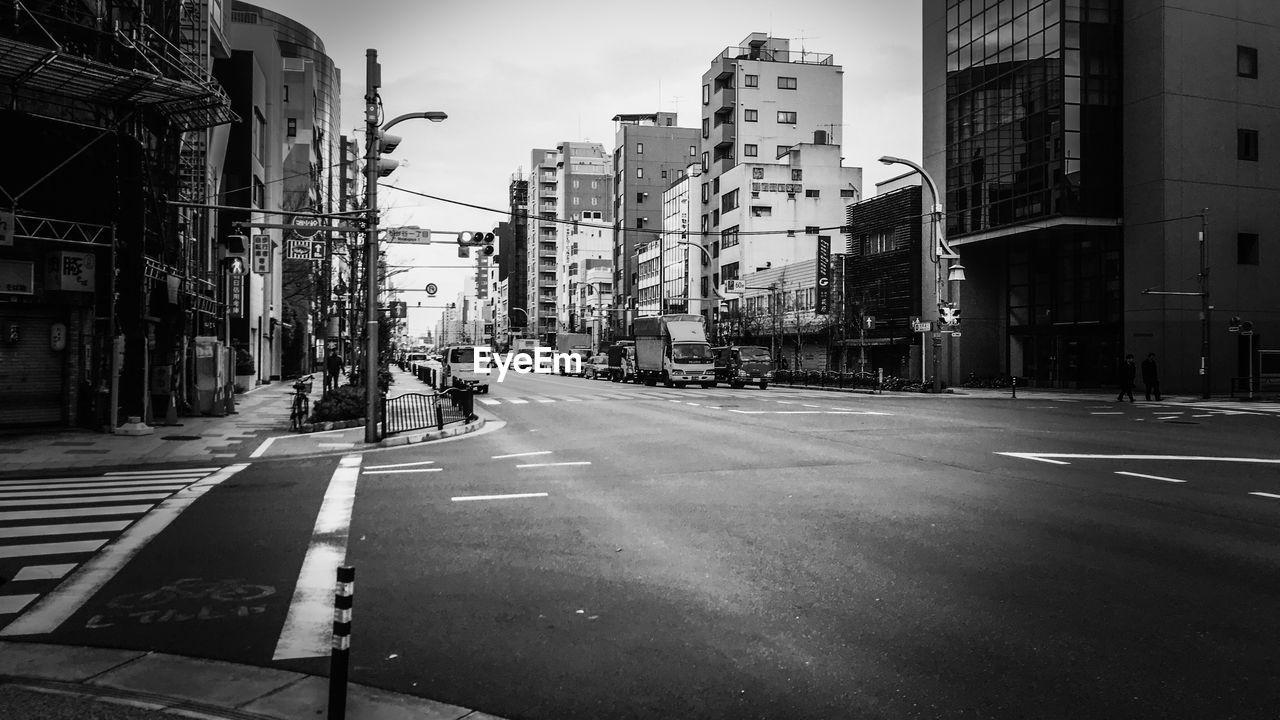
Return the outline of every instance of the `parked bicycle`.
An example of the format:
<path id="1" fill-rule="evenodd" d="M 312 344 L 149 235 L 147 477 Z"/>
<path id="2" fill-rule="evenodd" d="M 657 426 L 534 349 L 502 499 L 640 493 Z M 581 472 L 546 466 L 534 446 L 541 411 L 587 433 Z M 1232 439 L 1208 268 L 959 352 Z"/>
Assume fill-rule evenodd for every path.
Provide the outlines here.
<path id="1" fill-rule="evenodd" d="M 312 390 L 314 376 L 308 375 L 297 380 L 293 385 L 294 389 L 290 419 L 290 430 L 295 431 L 301 431 L 309 415 L 309 395 Z"/>

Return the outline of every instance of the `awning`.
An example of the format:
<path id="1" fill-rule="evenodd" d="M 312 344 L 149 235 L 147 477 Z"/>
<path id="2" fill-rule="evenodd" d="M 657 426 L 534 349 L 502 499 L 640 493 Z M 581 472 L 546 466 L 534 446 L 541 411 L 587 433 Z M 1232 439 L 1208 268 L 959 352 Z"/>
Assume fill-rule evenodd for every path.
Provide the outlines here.
<path id="1" fill-rule="evenodd" d="M 167 118 L 181 131 L 210 127 L 238 120 L 223 89 L 211 77 L 206 81 L 170 78 L 155 72 L 120 67 L 75 55 L 59 48 L 45 47 L 9 37 L 0 37 L 0 83 L 8 86 L 15 92 L 25 90 L 37 95 L 121 106 L 141 106 L 154 110 Z"/>

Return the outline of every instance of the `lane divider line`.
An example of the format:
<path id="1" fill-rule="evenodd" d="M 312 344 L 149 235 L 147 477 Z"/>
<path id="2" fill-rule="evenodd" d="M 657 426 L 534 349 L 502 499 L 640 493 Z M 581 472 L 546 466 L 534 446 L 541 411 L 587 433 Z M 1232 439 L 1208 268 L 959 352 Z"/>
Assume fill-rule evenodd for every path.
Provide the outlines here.
<path id="1" fill-rule="evenodd" d="M 503 459 L 517 457 L 533 456 L 551 454 L 552 451 L 535 451 L 518 453 L 499 455 L 491 456 L 491 459 Z"/>
<path id="2" fill-rule="evenodd" d="M 273 660 L 328 656 L 332 643 L 332 601 L 334 568 L 345 564 L 348 536 L 362 456 L 355 454 L 342 457 L 332 476 L 321 504 L 286 618 L 273 655 Z"/>
<path id="3" fill-rule="evenodd" d="M 425 460 L 427 461 L 410 462 L 393 464 L 369 466 L 365 467 L 364 469 L 366 473 L 373 470 L 381 470 L 394 468 L 409 467 L 421 465 L 433 464 L 437 461 L 431 460 Z"/>
<path id="4" fill-rule="evenodd" d="M 363 471 L 363 475 L 398 474 L 408 474 L 417 473 L 440 472 L 444 468 L 411 468 L 391 470 L 367 470 Z"/>
<path id="5" fill-rule="evenodd" d="M 1134 477 L 1157 480 L 1173 483 L 1185 483 L 1188 481 L 1178 479 L 1139 473 L 1124 471 L 1116 471 L 1116 474 Z"/>
<path id="6" fill-rule="evenodd" d="M 518 468 L 550 467 L 557 466 L 565 466 L 588 465 L 592 465 L 591 461 L 573 461 L 569 462 L 544 463 L 524 464 L 519 464 L 514 467 Z"/>
<path id="7" fill-rule="evenodd" d="M 512 499 L 548 497 L 548 493 L 525 493 L 497 495 L 467 496 L 460 496 L 452 497 L 450 501 L 457 502 L 491 500 Z"/>
<path id="8" fill-rule="evenodd" d="M 1252 495 L 1269 498 L 1276 499 L 1280 499 L 1280 494 L 1276 494 L 1263 492 L 1251 492 L 1248 494 Z"/>

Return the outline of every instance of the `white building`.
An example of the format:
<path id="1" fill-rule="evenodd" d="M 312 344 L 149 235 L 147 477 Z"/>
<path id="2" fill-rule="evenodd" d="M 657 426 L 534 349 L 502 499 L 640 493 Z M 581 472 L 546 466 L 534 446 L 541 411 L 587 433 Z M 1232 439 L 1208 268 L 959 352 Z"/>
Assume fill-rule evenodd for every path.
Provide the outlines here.
<path id="1" fill-rule="evenodd" d="M 557 326 L 564 331 L 575 332 L 581 325 L 582 308 L 578 303 L 578 286 L 585 281 L 583 271 L 587 260 L 608 260 L 612 266 L 613 232 L 603 218 L 601 211 L 588 210 L 569 217 L 572 223 L 563 226 L 557 272 Z"/>
<path id="2" fill-rule="evenodd" d="M 709 254 L 703 252 L 695 231 L 691 239 L 690 230 L 696 223 L 698 180 L 702 174 L 700 165 L 690 165 L 680 173 L 678 178 L 662 195 L 662 216 L 663 258 L 661 274 L 663 285 L 661 314 L 678 313 L 702 313 L 705 308 L 717 307 L 715 292 L 703 274 L 703 268 L 708 265 Z M 646 297 L 646 303 L 641 305 L 642 314 L 659 314 L 658 297 Z"/>

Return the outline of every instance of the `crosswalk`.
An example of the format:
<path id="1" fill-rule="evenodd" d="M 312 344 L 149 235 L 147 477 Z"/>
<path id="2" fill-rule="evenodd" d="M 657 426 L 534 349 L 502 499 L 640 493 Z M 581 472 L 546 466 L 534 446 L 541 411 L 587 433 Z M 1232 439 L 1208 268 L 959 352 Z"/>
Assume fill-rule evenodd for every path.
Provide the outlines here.
<path id="1" fill-rule="evenodd" d="M 0 480 L 0 625 L 10 620 L 42 595 L 52 590 L 80 565 L 125 531 L 128 527 L 165 499 L 205 478 L 220 468 L 202 467 L 190 469 L 112 472 L 95 475 L 43 478 L 17 478 Z"/>
<path id="2" fill-rule="evenodd" d="M 752 390 L 712 389 L 653 388 L 642 390 L 632 390 L 560 393 L 552 395 L 494 396 L 476 396 L 474 400 L 485 405 L 531 405 L 560 402 L 625 401 L 702 399 L 768 400 L 776 398 L 770 394 Z M 798 391 L 787 393 L 786 397 L 833 397 L 832 393 Z"/>

